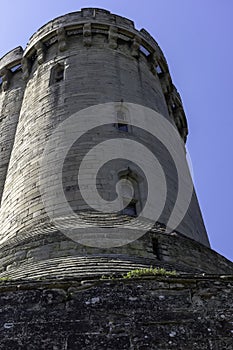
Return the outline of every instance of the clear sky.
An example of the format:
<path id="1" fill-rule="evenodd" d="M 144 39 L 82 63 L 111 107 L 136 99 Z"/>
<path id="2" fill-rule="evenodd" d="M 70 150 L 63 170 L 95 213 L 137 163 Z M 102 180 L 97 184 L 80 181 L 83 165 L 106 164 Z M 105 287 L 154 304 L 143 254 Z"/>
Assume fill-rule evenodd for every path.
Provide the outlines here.
<path id="1" fill-rule="evenodd" d="M 233 226 L 230 219 L 233 215 L 233 158 L 232 154 L 233 120 L 232 106 L 233 98 L 233 50 L 232 45 L 233 23 L 233 0 L 137 0 L 119 1 L 103 0 L 64 0 L 19 0 L 15 1 L 4 1 L 1 5 L 0 38 L 0 56 L 18 46 L 25 47 L 29 38 L 37 29 L 50 20 L 60 15 L 70 12 L 77 11 L 84 7 L 96 7 L 108 9 L 112 12 L 133 19 L 138 30 L 143 27 L 148 30 L 157 41 L 162 49 L 167 59 L 173 80 L 181 95 L 189 125 L 189 134 L 187 146 L 193 163 L 195 185 L 211 244 L 212 248 L 233 261 Z"/>

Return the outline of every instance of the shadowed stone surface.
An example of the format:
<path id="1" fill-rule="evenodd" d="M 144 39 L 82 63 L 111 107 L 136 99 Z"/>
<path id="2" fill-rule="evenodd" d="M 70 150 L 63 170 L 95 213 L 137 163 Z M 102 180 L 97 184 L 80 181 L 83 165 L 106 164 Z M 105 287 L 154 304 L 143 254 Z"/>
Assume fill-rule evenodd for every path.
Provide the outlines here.
<path id="1" fill-rule="evenodd" d="M 110 274 L 118 274 L 139 268 L 154 266 L 187 273 L 233 273 L 233 263 L 209 248 L 202 245 L 177 233 L 170 235 L 164 233 L 162 228 L 157 228 L 149 232 L 138 240 L 122 247 L 107 249 L 102 249 L 84 246 L 67 239 L 67 237 L 57 232 L 50 235 L 41 235 L 37 236 L 37 240 L 32 241 L 30 236 L 21 241 L 13 240 L 5 244 L 2 248 L 0 254 L 0 261 L 1 267 L 0 278 L 5 277 L 12 279 L 29 279 L 57 277 L 62 278 L 75 276 L 78 277 L 82 276 L 97 277 Z"/>
<path id="2" fill-rule="evenodd" d="M 207 349 L 232 350 L 233 324 L 233 278 L 228 276 L 199 276 L 190 274 L 189 276 L 146 278 L 132 280 L 94 281 L 68 280 L 24 282 L 1 282 L 0 289 L 1 341 L 0 349 L 10 350 L 15 349 L 29 350 L 34 349 L 43 350 L 71 350 L 75 349 L 82 350 L 138 350 Z"/>

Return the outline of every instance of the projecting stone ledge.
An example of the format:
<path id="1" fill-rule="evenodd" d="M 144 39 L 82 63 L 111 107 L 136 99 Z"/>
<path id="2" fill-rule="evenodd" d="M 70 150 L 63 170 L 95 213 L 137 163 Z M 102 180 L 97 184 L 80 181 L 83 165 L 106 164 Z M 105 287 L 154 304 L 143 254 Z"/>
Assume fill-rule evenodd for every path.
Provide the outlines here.
<path id="1" fill-rule="evenodd" d="M 139 239 L 124 246 L 105 249 L 85 246 L 71 240 L 62 234 L 57 232 L 50 235 L 37 235 L 33 240 L 30 235 L 21 241 L 8 240 L 1 246 L 0 263 L 0 278 L 10 278 L 10 280 L 31 280 L 43 278 L 63 278 L 67 277 L 80 278 L 98 278 L 104 275 L 114 274 L 118 276 L 130 270 L 147 267 L 160 267 L 170 270 L 175 270 L 180 273 L 233 274 L 233 263 L 209 248 L 197 242 L 178 233 L 168 234 L 163 233 L 161 227 L 150 231 Z"/>
<path id="2" fill-rule="evenodd" d="M 1 331 L 1 349 L 8 350 L 33 349 L 37 350 L 50 349 L 108 350 L 127 349 L 143 350 L 202 349 L 232 349 L 233 319 L 233 275 L 229 276 L 218 275 L 214 276 L 188 275 L 172 277 L 147 277 L 135 279 L 97 280 L 65 279 L 57 280 L 1 282 L 0 287 Z"/>

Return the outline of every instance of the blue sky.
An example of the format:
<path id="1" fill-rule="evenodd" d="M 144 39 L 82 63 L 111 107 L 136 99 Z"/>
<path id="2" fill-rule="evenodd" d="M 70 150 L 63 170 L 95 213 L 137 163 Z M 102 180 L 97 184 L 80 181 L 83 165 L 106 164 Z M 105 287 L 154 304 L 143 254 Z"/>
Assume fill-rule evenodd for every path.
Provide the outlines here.
<path id="1" fill-rule="evenodd" d="M 80 1 L 68 0 L 43 0 L 37 1 L 22 0 L 13 2 L 4 2 L 1 6 L 0 37 L 0 57 L 11 49 L 20 45 L 24 47 L 32 34 L 40 27 L 48 21 L 60 15 L 79 10 L 83 7 L 96 7 L 108 9 L 112 12 L 133 19 L 138 30 L 143 27 L 151 33 L 160 45 L 167 59 L 173 80 L 181 95 L 189 125 L 188 149 L 193 163 L 195 184 L 199 200 L 212 248 L 233 261 L 233 226 L 230 219 L 233 214 L 233 171 L 232 148 L 233 120 L 232 110 L 233 54 L 232 42 L 233 26 L 232 16 L 233 10 L 233 0 L 146 0 L 142 1 L 136 0 L 121 1 L 99 0 Z"/>

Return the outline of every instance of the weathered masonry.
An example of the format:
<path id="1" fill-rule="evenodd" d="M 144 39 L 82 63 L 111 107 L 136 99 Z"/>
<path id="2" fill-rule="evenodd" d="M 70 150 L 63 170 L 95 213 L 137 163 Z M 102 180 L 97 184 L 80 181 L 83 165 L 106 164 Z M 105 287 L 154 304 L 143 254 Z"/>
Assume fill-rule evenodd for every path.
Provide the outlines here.
<path id="1" fill-rule="evenodd" d="M 158 112 L 176 128 L 185 153 L 185 144 L 188 133 L 188 127 L 180 96 L 172 81 L 166 60 L 159 46 L 145 29 L 136 30 L 132 21 L 101 9 L 88 8 L 56 18 L 42 27 L 31 37 L 24 51 L 20 46 L 6 54 L 0 61 L 0 279 L 6 280 L 0 287 L 0 311 L 2 319 L 0 349 L 128 349 L 132 350 L 153 349 L 232 349 L 232 278 L 233 264 L 211 249 L 195 192 L 186 214 L 177 229 L 170 234 L 166 234 L 166 224 L 177 197 L 178 179 L 174 163 L 165 148 L 151 136 L 131 126 L 127 103 L 140 105 Z M 40 168 L 46 142 L 57 127 L 75 113 L 89 107 L 110 102 L 117 103 L 115 123 L 96 128 L 82 138 L 79 144 L 74 143 L 68 153 L 63 169 L 63 187 L 66 199 L 74 213 L 81 213 L 88 226 L 83 228 L 84 235 L 89 226 L 118 227 L 127 220 L 135 216 L 143 205 L 147 192 L 142 173 L 134 164 L 120 161 L 120 170 L 111 162 L 107 177 L 100 172 L 97 185 L 102 196 L 108 200 L 114 199 L 114 188 L 118 179 L 130 179 L 134 188 L 134 198 L 121 213 L 103 214 L 93 211 L 84 203 L 77 181 L 77 167 L 89 150 L 107 139 L 134 137 L 153 153 L 157 154 L 166 175 L 168 194 L 164 209 L 157 224 L 139 239 L 125 245 L 105 249 L 80 244 L 70 239 L 56 228 L 46 212 L 41 196 L 39 181 Z M 127 281 L 120 278 L 128 271 L 152 266 L 178 271 L 177 277 L 171 278 L 166 277 Z M 99 281 L 103 275 L 113 275 L 120 279 L 113 281 Z M 61 214 L 60 220 L 67 228 L 71 222 Z M 48 164 L 48 169 L 53 169 L 53 164 Z M 124 195 L 128 196 L 126 187 Z"/>

